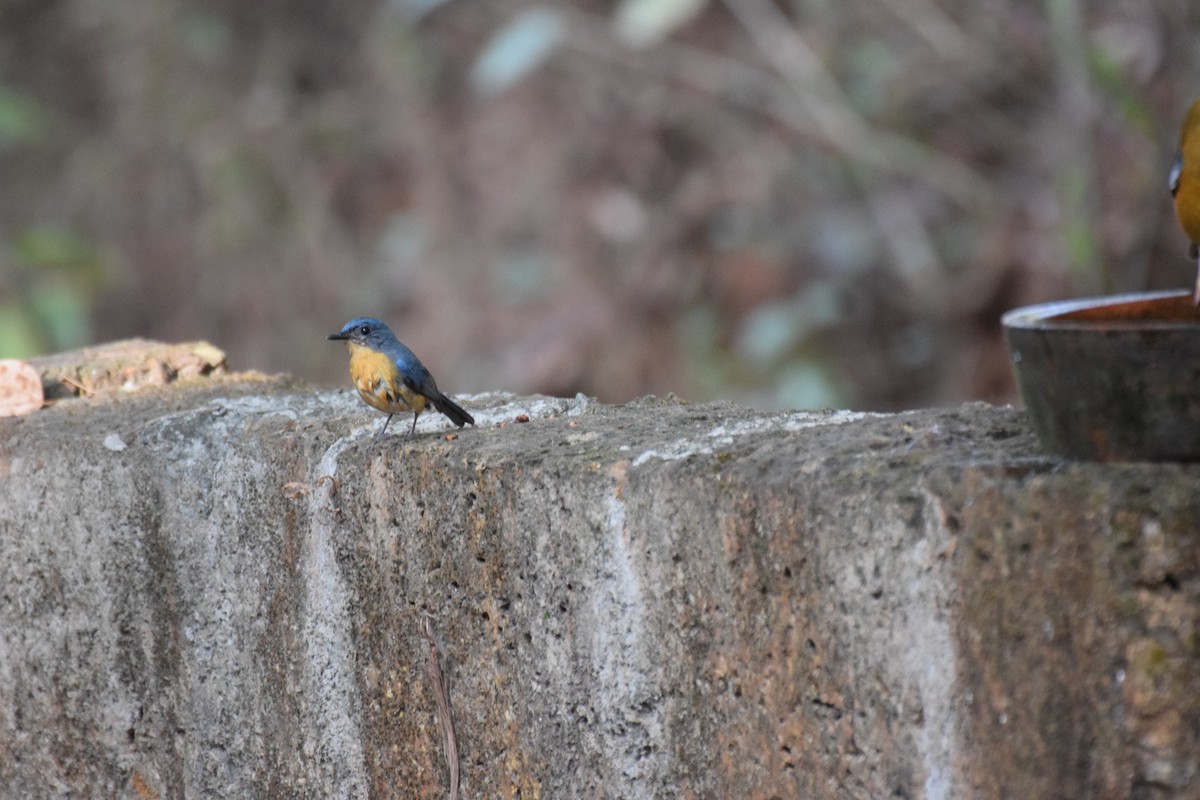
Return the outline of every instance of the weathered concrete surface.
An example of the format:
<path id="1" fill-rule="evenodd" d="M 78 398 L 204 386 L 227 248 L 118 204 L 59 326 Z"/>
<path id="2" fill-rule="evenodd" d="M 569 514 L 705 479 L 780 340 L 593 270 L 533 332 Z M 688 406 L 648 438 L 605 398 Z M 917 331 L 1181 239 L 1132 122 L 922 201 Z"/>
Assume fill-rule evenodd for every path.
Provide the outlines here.
<path id="1" fill-rule="evenodd" d="M 427 414 L 413 440 L 391 435 L 371 454 L 366 448 L 380 420 L 348 392 L 316 391 L 284 382 L 224 377 L 125 394 L 62 401 L 26 418 L 0 421 L 0 797 L 446 797 L 448 776 L 421 630 L 428 623 L 446 668 L 465 797 L 1010 798 L 1200 798 L 1200 466 L 1066 464 L 1042 455 L 1021 412 L 979 405 L 897 415 L 755 414 L 730 406 L 648 401 L 613 408 L 576 400 L 490 396 L 467 400 L 480 425 L 447 441 L 442 419 Z"/>

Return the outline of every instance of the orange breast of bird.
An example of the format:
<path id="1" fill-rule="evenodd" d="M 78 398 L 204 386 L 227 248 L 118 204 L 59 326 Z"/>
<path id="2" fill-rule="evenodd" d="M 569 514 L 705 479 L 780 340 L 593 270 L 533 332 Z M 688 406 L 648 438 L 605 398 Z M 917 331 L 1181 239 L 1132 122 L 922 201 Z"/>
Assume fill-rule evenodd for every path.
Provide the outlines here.
<path id="1" fill-rule="evenodd" d="M 385 354 L 364 346 L 351 343 L 349 347 L 350 353 L 350 374 L 360 397 L 369 405 L 385 413 L 414 412 L 419 413 L 424 410 L 427 398 L 414 392 L 403 383 L 402 376 L 393 360 Z"/>
<path id="2" fill-rule="evenodd" d="M 1180 136 L 1178 169 L 1173 187 L 1175 212 L 1181 225 L 1192 244 L 1200 243 L 1200 99 L 1192 104 L 1187 113 Z"/>

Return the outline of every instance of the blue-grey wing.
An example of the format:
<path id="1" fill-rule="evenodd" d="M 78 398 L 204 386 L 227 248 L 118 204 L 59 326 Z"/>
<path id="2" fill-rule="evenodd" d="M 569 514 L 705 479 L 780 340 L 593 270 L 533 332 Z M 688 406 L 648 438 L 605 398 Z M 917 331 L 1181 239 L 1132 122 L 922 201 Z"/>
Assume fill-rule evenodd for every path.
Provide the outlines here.
<path id="1" fill-rule="evenodd" d="M 439 394 L 431 374 L 412 351 L 399 341 L 394 341 L 388 349 L 388 353 L 392 358 L 401 374 L 404 384 L 414 391 L 428 397 L 433 397 Z"/>

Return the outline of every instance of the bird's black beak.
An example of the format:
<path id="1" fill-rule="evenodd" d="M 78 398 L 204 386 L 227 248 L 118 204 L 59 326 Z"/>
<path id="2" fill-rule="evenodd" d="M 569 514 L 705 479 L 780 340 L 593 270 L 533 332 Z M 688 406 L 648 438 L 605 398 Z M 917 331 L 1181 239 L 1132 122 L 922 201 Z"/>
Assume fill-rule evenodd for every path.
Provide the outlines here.
<path id="1" fill-rule="evenodd" d="M 335 332 L 337 333 L 332 333 L 327 336 L 327 340 L 346 340 L 350 338 L 349 335 L 343 332 Z"/>

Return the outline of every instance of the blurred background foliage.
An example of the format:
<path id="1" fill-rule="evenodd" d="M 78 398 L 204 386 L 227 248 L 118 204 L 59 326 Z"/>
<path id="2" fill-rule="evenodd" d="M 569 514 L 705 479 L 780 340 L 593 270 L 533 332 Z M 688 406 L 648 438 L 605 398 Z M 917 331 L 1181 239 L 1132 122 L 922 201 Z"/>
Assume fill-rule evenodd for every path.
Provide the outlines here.
<path id="1" fill-rule="evenodd" d="M 1044 0 L 573 0 L 555 3 L 443 0 L 4 0 L 0 13 L 0 356 L 16 357 L 134 335 L 173 340 L 206 338 L 227 351 L 234 367 L 293 372 L 320 382 L 345 383 L 345 351 L 323 339 L 352 315 L 386 318 L 452 392 L 497 389 L 595 395 L 610 402 L 669 390 L 695 400 L 727 397 L 757 407 L 895 408 L 1015 398 L 997 320 L 1008 307 L 1070 296 L 1190 285 L 1186 243 L 1171 217 L 1165 179 L 1185 106 L 1199 90 L 1197 10 L 1185 0 Z"/>

